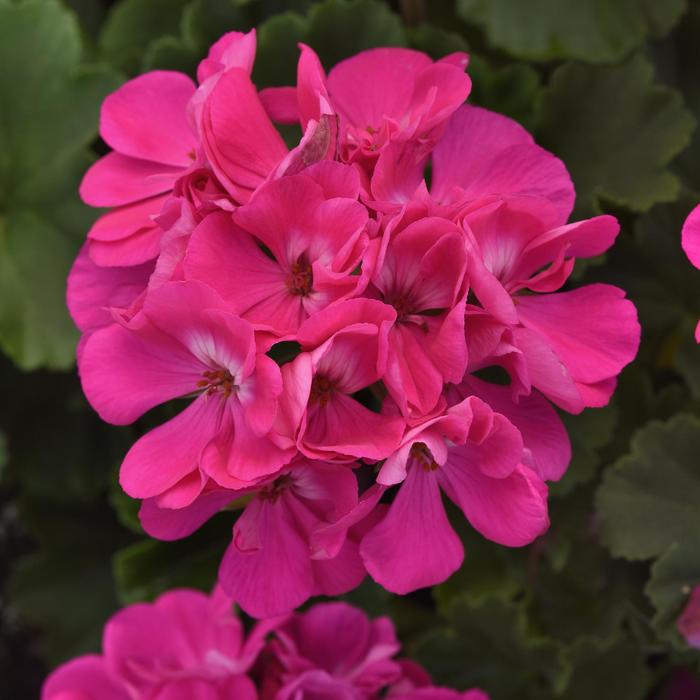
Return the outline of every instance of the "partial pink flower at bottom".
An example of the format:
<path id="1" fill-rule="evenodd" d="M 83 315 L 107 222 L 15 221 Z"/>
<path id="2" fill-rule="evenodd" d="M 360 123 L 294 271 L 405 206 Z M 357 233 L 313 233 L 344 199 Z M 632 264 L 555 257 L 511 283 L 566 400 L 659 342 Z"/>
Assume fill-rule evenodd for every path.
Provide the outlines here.
<path id="1" fill-rule="evenodd" d="M 136 698 L 166 700 L 253 700 L 257 697 L 255 686 L 246 674 L 257 658 L 265 642 L 266 634 L 280 621 L 268 621 L 255 627 L 246 640 L 242 624 L 233 614 L 231 600 L 217 589 L 211 596 L 192 590 L 175 590 L 162 595 L 152 604 L 138 604 L 127 607 L 113 616 L 106 625 L 103 636 L 103 654 L 78 658 L 56 669 L 47 680 L 42 691 L 42 700 L 132 700 Z"/>
<path id="2" fill-rule="evenodd" d="M 700 648 L 700 585 L 697 585 L 691 593 L 687 603 L 681 615 L 677 621 L 677 629 L 689 645 L 696 648 Z"/>
<path id="3" fill-rule="evenodd" d="M 401 665 L 393 658 L 401 648 L 392 623 L 387 617 L 370 620 L 364 612 L 344 603 L 318 604 L 306 613 L 296 615 L 278 629 L 270 648 L 277 662 L 271 672 L 262 695 L 262 700 L 296 700 L 300 698 L 318 700 L 362 700 L 376 697 L 381 690 L 400 679 L 402 671 Z"/>
<path id="4" fill-rule="evenodd" d="M 700 205 L 698 205 L 689 215 L 684 223 L 682 231 L 682 246 L 691 263 L 696 267 L 700 269 Z M 695 329 L 695 339 L 700 344 L 700 321 Z"/>
<path id="5" fill-rule="evenodd" d="M 489 700 L 489 695 L 478 689 L 472 689 L 462 692 L 448 688 L 438 687 L 431 686 L 417 689 L 406 693 L 392 694 L 389 696 L 393 700 Z"/>

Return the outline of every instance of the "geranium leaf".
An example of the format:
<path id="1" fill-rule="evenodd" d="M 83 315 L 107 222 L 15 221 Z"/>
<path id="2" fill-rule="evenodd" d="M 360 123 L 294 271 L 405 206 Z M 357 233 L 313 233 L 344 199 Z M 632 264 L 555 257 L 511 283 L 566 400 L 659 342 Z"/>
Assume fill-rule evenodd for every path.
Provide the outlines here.
<path id="1" fill-rule="evenodd" d="M 0 89 L 3 95 L 0 123 L 0 203 L 0 345 L 22 368 L 67 367 L 72 363 L 77 336 L 65 308 L 65 278 L 89 221 L 88 209 L 78 203 L 77 184 L 90 159 L 86 148 L 96 133 L 99 105 L 105 94 L 117 87 L 120 77 L 103 67 L 80 67 L 81 35 L 74 15 L 55 1 L 0 5 Z M 41 51 L 25 51 L 28 46 L 41 47 Z"/>
<path id="2" fill-rule="evenodd" d="M 671 201 L 678 195 L 679 179 L 667 169 L 670 162 L 688 143 L 695 121 L 684 107 L 680 93 L 654 82 L 652 66 L 642 56 L 635 56 L 624 64 L 612 68 L 594 67 L 573 63 L 565 64 L 555 71 L 548 86 L 543 93 L 537 120 L 537 133 L 540 142 L 564 160 L 571 173 L 578 194 L 577 207 L 582 214 L 600 211 L 600 200 L 606 200 L 635 211 L 645 211 L 655 203 Z"/>
<path id="3" fill-rule="evenodd" d="M 694 416 L 679 414 L 666 423 L 654 421 L 638 432 L 632 440 L 632 451 L 607 470 L 596 499 L 601 521 L 601 537 L 613 555 L 630 559 L 648 559 L 664 553 L 674 543 L 683 543 L 696 536 L 700 529 L 700 459 L 700 420 Z"/>
<path id="4" fill-rule="evenodd" d="M 483 28 L 490 43 L 516 57 L 530 60 L 577 59 L 594 63 L 604 63 L 619 60 L 636 48 L 650 35 L 658 36 L 666 33 L 681 16 L 685 8 L 685 0 L 672 0 L 662 3 L 645 0 L 536 0 L 525 3 L 515 0 L 458 0 L 457 9 L 463 21 L 478 24 Z"/>

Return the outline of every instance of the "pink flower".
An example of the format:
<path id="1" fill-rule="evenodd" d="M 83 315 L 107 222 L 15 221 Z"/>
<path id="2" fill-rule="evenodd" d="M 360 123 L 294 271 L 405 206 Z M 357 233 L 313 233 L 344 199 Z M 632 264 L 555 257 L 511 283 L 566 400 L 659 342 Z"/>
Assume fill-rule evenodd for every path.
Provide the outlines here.
<path id="1" fill-rule="evenodd" d="M 600 284 L 564 290 L 577 259 L 598 256 L 612 245 L 620 227 L 611 215 L 567 224 L 574 202 L 574 189 L 563 162 L 536 145 L 528 132 L 507 117 L 463 104 L 470 90 L 464 53 L 433 61 L 426 54 L 406 49 L 372 49 L 341 62 L 327 76 L 314 50 L 301 44 L 295 86 L 257 90 L 251 78 L 257 40 L 254 32 L 224 34 L 197 68 L 198 87 L 182 74 L 156 71 L 128 83 L 104 102 L 101 129 L 114 151 L 90 169 L 81 188 L 88 202 L 116 208 L 97 222 L 70 275 L 67 302 L 83 336 L 77 353 L 85 395 L 106 421 L 128 424 L 159 404 L 186 398 L 182 411 L 135 442 L 122 464 L 120 482 L 129 495 L 142 500 L 140 519 L 149 535 L 169 540 L 187 536 L 223 508 L 241 512 L 220 571 L 221 582 L 246 611 L 257 616 L 287 612 L 316 593 L 334 595 L 356 587 L 367 571 L 387 589 L 401 593 L 443 581 L 461 564 L 464 552 L 443 507 L 443 492 L 483 536 L 506 546 L 525 546 L 548 528 L 546 481 L 562 478 L 572 454 L 568 437 L 552 404 L 574 413 L 608 403 L 620 372 L 637 352 L 640 331 L 634 307 L 619 288 Z M 283 681 L 289 698 L 301 693 L 359 698 L 374 693 L 316 666 L 302 686 L 298 676 Z M 448 698 L 454 691 L 407 679 L 381 691 Z M 301 141 L 290 150 L 272 121 L 301 126 Z M 511 383 L 500 387 L 475 378 L 476 371 L 505 368 Z M 684 245 L 695 260 L 693 220 L 684 229 Z"/>
<path id="2" fill-rule="evenodd" d="M 95 207 L 117 207 L 97 221 L 89 232 L 90 256 L 98 265 L 117 266 L 137 265 L 157 257 L 162 231 L 154 221 L 175 182 L 196 160 L 197 139 L 188 122 L 187 106 L 196 89 L 194 83 L 184 74 L 168 71 L 154 71 L 130 80 L 104 100 L 100 120 L 100 135 L 114 151 L 103 157 L 88 170 L 81 185 L 80 193 L 85 202 Z"/>
<path id="3" fill-rule="evenodd" d="M 262 699 L 293 700 L 299 698 L 313 698 L 317 700 L 363 700 L 378 697 L 378 692 L 400 678 L 402 668 L 393 658 L 400 648 L 392 622 L 386 617 L 369 620 L 365 613 L 344 603 L 317 604 L 308 612 L 296 615 L 276 630 L 276 638 L 270 646 L 278 667 L 273 668 Z"/>
<path id="4" fill-rule="evenodd" d="M 424 415 L 435 407 L 445 383 L 461 381 L 467 366 L 467 347 L 464 335 L 467 259 L 464 233 L 454 224 L 444 219 L 425 217 L 404 226 L 390 224 L 385 235 L 389 241 L 372 278 L 373 289 L 384 302 L 394 307 L 397 317 L 389 335 L 389 357 L 384 382 L 404 414 Z"/>
<path id="5" fill-rule="evenodd" d="M 382 486 L 401 485 L 384 518 L 366 534 L 361 543 L 361 554 L 370 575 L 387 589 L 400 594 L 444 581 L 461 565 L 464 554 L 462 544 L 448 522 L 440 494 L 441 489 L 461 509 L 471 525 L 487 538 L 508 546 L 526 545 L 548 528 L 546 485 L 537 472 L 523 464 L 523 442 L 521 434 L 503 415 L 493 412 L 486 403 L 474 396 L 470 396 L 461 402 L 407 430 L 399 450 L 386 460 L 376 480 Z"/>
<path id="6" fill-rule="evenodd" d="M 477 689 L 472 689 L 462 692 L 447 688 L 430 686 L 420 688 L 404 693 L 392 694 L 388 696 L 395 700 L 489 700 L 489 696 L 481 690 Z"/>
<path id="7" fill-rule="evenodd" d="M 280 415 L 276 428 L 279 433 L 294 439 L 300 452 L 311 459 L 346 462 L 359 458 L 381 460 L 393 452 L 399 444 L 405 423 L 400 417 L 374 413 L 352 396 L 379 381 L 385 372 L 388 352 L 388 335 L 397 315 L 392 307 L 370 299 L 351 299 L 319 311 L 302 324 L 297 335 L 302 351 L 294 360 L 281 368 L 285 390 L 281 398 Z"/>
<path id="8" fill-rule="evenodd" d="M 573 208 L 575 193 L 569 174 L 560 160 L 534 143 L 532 136 L 516 122 L 500 114 L 465 104 L 457 109 L 446 124 L 444 131 L 432 150 L 389 148 L 375 168 L 371 181 L 372 207 L 395 212 L 397 207 L 428 191 L 424 181 L 424 171 L 429 155 L 432 166 L 429 198 L 449 216 L 467 205 L 477 206 L 493 197 L 527 196 L 545 199 L 552 204 L 548 225 L 552 227 L 565 224 Z"/>
<path id="9" fill-rule="evenodd" d="M 619 227 L 613 216 L 601 216 L 548 230 L 546 226 L 548 205 L 543 201 L 522 199 L 496 200 L 469 212 L 464 219 L 470 240 L 470 286 L 482 307 L 468 306 L 467 317 L 471 372 L 489 364 L 501 364 L 511 373 L 515 395 L 528 394 L 534 386 L 563 409 L 578 414 L 585 406 L 606 406 L 615 387 L 617 374 L 636 356 L 640 334 L 636 310 L 620 289 L 608 285 L 596 284 L 566 292 L 552 293 L 561 287 L 570 275 L 576 258 L 598 256 L 613 243 Z M 519 294 L 525 290 L 534 294 Z"/>
<path id="10" fill-rule="evenodd" d="M 95 332 L 84 345 L 79 367 L 85 394 L 103 419 L 116 424 L 128 424 L 159 403 L 183 396 L 197 396 L 182 413 L 139 439 L 128 453 L 122 465 L 120 479 L 123 488 L 135 498 L 159 497 L 159 504 L 181 508 L 193 502 L 211 479 L 226 488 L 242 488 L 272 473 L 292 458 L 293 454 L 276 446 L 267 435 L 275 418 L 281 386 L 278 365 L 257 350 L 251 325 L 228 311 L 213 291 L 197 282 L 166 284 L 148 295 L 142 313 L 127 326 L 115 324 Z"/>
<path id="11" fill-rule="evenodd" d="M 456 53 L 434 62 L 425 54 L 414 50 L 398 48 L 378 48 L 362 52 L 336 65 L 328 75 L 327 88 L 331 103 L 340 118 L 341 157 L 345 160 L 373 164 L 389 142 L 434 143 L 451 114 L 466 100 L 471 88 L 470 79 L 464 72 L 468 60 L 466 54 Z"/>
<path id="12" fill-rule="evenodd" d="M 677 621 L 677 629 L 689 645 L 696 648 L 700 648 L 700 586 L 696 586 L 691 593 L 684 609 Z"/>
<path id="13" fill-rule="evenodd" d="M 561 160 L 537 145 L 530 133 L 513 120 L 494 112 L 470 105 L 464 105 L 457 110 L 448 123 L 444 133 L 432 153 L 431 195 L 437 201 L 445 205 L 485 200 L 494 195 L 500 197 L 523 196 L 543 198 L 552 204 L 552 217 L 547 223 L 552 227 L 566 223 L 573 208 L 575 193 L 569 174 Z"/>
<path id="14" fill-rule="evenodd" d="M 131 318 L 136 311 L 154 268 L 152 260 L 140 265 L 124 267 L 99 267 L 89 256 L 89 243 L 85 243 L 82 248 L 71 269 L 68 279 L 66 297 L 68 309 L 75 324 L 83 333 L 87 334 L 115 322 L 115 315 L 122 317 Z"/>
<path id="15" fill-rule="evenodd" d="M 391 620 L 385 617 L 370 620 L 364 612 L 345 603 L 318 604 L 304 613 L 269 619 L 254 625 L 247 635 L 232 610 L 231 600 L 218 588 L 209 596 L 195 590 L 174 590 L 161 595 L 155 602 L 130 605 L 113 616 L 104 627 L 102 655 L 83 656 L 58 667 L 45 681 L 40 700 L 257 700 L 376 700 L 380 697 L 408 700 L 488 700 L 488 696 L 475 689 L 462 693 L 432 686 L 428 674 L 412 660 L 394 658 L 401 648 Z"/>
<path id="16" fill-rule="evenodd" d="M 341 299 L 356 293 L 365 280 L 363 276 L 354 274 L 368 246 L 366 209 L 357 202 L 359 183 L 356 173 L 348 166 L 326 163 L 296 175 L 274 181 L 260 188 L 251 202 L 236 211 L 232 220 L 225 215 L 211 216 L 198 228 L 188 248 L 185 269 L 188 277 L 200 279 L 215 288 L 228 303 L 230 308 L 259 328 L 264 328 L 278 336 L 293 335 L 310 315 Z"/>
<path id="17" fill-rule="evenodd" d="M 253 683 L 246 674 L 262 649 L 266 635 L 278 622 L 272 621 L 259 624 L 245 641 L 243 626 L 233 614 L 230 600 L 218 590 L 211 596 L 192 590 L 176 590 L 163 594 L 152 604 L 138 604 L 130 606 L 115 614 L 105 626 L 102 655 L 80 657 L 56 669 L 46 681 L 42 691 L 42 700 L 131 700 L 135 698 L 158 698 L 164 700 L 255 700 L 257 694 Z"/>
<path id="18" fill-rule="evenodd" d="M 337 133 L 333 116 L 325 114 L 309 121 L 299 145 L 290 152 L 274 126 L 248 73 L 241 68 L 233 67 L 221 75 L 203 104 L 200 124 L 202 143 L 206 157 L 218 179 L 236 203 L 247 203 L 258 188 L 268 180 L 297 173 L 313 163 L 335 157 Z"/>
<path id="19" fill-rule="evenodd" d="M 682 247 L 691 263 L 696 267 L 700 269 L 700 206 L 697 206 L 689 215 L 684 223 L 682 231 Z M 700 322 L 698 322 L 695 332 L 695 339 L 700 344 Z"/>
<path id="20" fill-rule="evenodd" d="M 190 116 L 199 131 L 201 130 L 201 116 L 203 104 L 223 74 L 231 68 L 239 68 L 250 75 L 252 71 L 255 59 L 257 39 L 256 30 L 252 29 L 249 33 L 242 33 L 233 31 L 225 34 L 210 47 L 207 57 L 200 62 L 197 69 L 197 78 L 199 86 L 189 105 Z"/>
<path id="21" fill-rule="evenodd" d="M 221 585 L 246 612 L 255 617 L 267 617 L 289 612 L 315 594 L 338 595 L 356 587 L 366 575 L 359 556 L 357 542 L 349 537 L 332 560 L 312 559 L 309 541 L 314 530 L 339 518 L 355 507 L 357 500 L 357 483 L 351 467 L 298 460 L 258 492 L 234 526 L 233 539 L 222 561 L 219 574 Z"/>

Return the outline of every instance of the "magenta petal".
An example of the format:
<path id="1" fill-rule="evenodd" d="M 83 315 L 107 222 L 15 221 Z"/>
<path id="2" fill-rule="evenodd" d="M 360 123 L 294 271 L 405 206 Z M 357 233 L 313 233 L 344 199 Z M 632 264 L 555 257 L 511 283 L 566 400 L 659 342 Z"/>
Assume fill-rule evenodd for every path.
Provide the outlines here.
<path id="1" fill-rule="evenodd" d="M 565 472 L 571 459 L 571 444 L 563 423 L 550 403 L 540 394 L 534 392 L 528 396 L 522 396 L 517 403 L 512 400 L 512 394 L 509 387 L 501 386 L 482 381 L 470 376 L 465 382 L 469 390 L 484 400 L 496 411 L 506 416 L 522 434 L 524 446 L 532 461 L 529 465 L 545 480 L 559 480 Z"/>
<path id="2" fill-rule="evenodd" d="M 163 233 L 155 220 L 167 198 L 163 195 L 144 200 L 112 210 L 97 220 L 90 229 L 88 237 L 91 243 L 90 256 L 99 266 L 125 266 L 138 265 L 157 257 L 160 250 L 160 241 Z"/>
<path id="3" fill-rule="evenodd" d="M 131 330 L 116 324 L 98 330 L 89 337 L 83 346 L 79 364 L 79 370 L 84 392 L 91 404 L 104 420 L 116 424 L 128 424 L 153 407 L 165 401 L 194 392 L 206 366 L 199 363 L 196 358 L 174 339 L 149 325 L 144 325 L 140 330 Z"/>
<path id="4" fill-rule="evenodd" d="M 525 361 L 527 378 L 530 385 L 536 388 L 559 407 L 571 413 L 579 413 L 586 405 L 582 398 L 578 387 L 571 377 L 567 369 L 544 338 L 540 335 L 526 328 L 514 328 L 513 333 L 513 343 L 521 353 Z"/>
<path id="5" fill-rule="evenodd" d="M 131 157 L 177 166 L 187 167 L 192 161 L 191 155 L 196 147 L 196 140 L 188 124 L 186 110 L 188 102 L 195 91 L 195 85 L 186 74 L 169 71 L 153 71 L 130 80 L 104 100 L 100 120 L 100 135 L 115 151 Z"/>
<path id="6" fill-rule="evenodd" d="M 421 52 L 400 48 L 378 48 L 364 51 L 337 64 L 330 72 L 328 78 L 328 88 L 333 104 L 343 118 L 353 125 L 363 128 L 369 126 L 376 128 L 383 124 L 385 116 L 400 121 L 408 108 L 413 93 L 415 78 L 420 71 L 432 64 L 431 58 Z"/>
<path id="7" fill-rule="evenodd" d="M 121 609 L 106 623 L 103 634 L 103 650 L 107 665 L 112 673 L 121 677 L 126 684 L 137 687 L 151 684 L 143 678 L 161 666 L 177 667 L 188 651 L 184 631 L 180 629 L 173 618 L 155 605 L 140 603 Z"/>
<path id="8" fill-rule="evenodd" d="M 545 198 L 555 205 L 558 216 L 551 223 L 552 227 L 566 222 L 572 210 L 575 196 L 573 185 L 564 164 L 557 158 L 534 144 L 531 135 L 516 122 L 502 115 L 466 104 L 453 114 L 442 137 L 433 152 L 433 173 L 431 193 L 437 200 L 449 202 L 455 199 L 455 187 L 460 196 L 471 200 L 490 195 L 525 195 Z"/>
<path id="9" fill-rule="evenodd" d="M 522 252 L 517 269 L 514 276 L 528 276 L 536 271 L 544 265 L 553 261 L 557 256 L 558 251 L 563 248 L 567 257 L 582 258 L 598 256 L 608 250 L 613 244 L 619 232 L 619 224 L 615 218 L 609 215 L 602 215 L 556 228 L 541 234 L 528 243 Z"/>
<path id="10" fill-rule="evenodd" d="M 296 94 L 298 102 L 299 116 L 302 129 L 306 130 L 307 125 L 310 120 L 318 121 L 323 113 L 327 114 L 330 110 L 328 105 L 329 99 L 326 87 L 326 76 L 317 54 L 308 46 L 300 44 L 301 53 L 299 59 L 297 69 L 297 85 Z"/>
<path id="11" fill-rule="evenodd" d="M 522 546 L 528 544 L 548 529 L 549 523 L 547 511 L 547 488 L 541 478 L 527 467 L 520 465 L 506 478 L 492 478 L 482 473 L 458 448 L 452 448 L 447 462 L 439 471 L 438 477 L 449 496 L 462 510 L 472 526 L 489 540 L 508 546 Z"/>
<path id="12" fill-rule="evenodd" d="M 348 539 L 344 543 L 335 558 L 329 560 L 323 559 L 315 560 L 311 562 L 315 582 L 314 595 L 336 596 L 342 595 L 356 588 L 366 576 L 364 564 L 359 554 L 359 548 L 357 543 Z"/>
<path id="13" fill-rule="evenodd" d="M 210 477 L 222 486 L 228 488 L 242 488 L 276 472 L 293 458 L 294 450 L 278 448 L 268 436 L 257 436 L 245 420 L 244 413 L 240 406 L 229 406 L 231 417 L 227 419 L 216 438 L 207 448 L 202 456 L 202 467 Z"/>
<path id="14" fill-rule="evenodd" d="M 256 30 L 252 29 L 249 33 L 231 31 L 224 34 L 210 47 L 207 57 L 199 65 L 197 69 L 197 79 L 200 84 L 220 71 L 233 67 L 240 67 L 249 74 L 252 72 L 256 51 Z"/>
<path id="15" fill-rule="evenodd" d="M 410 201 L 423 180 L 424 171 L 430 154 L 430 145 L 411 140 L 391 142 L 381 151 L 373 172 L 371 182 L 371 194 L 378 202 L 385 203 L 403 204 Z"/>
<path id="16" fill-rule="evenodd" d="M 221 490 L 214 490 L 202 493 L 190 506 L 179 509 L 162 508 L 158 506 L 156 498 L 148 498 L 142 502 L 139 512 L 139 519 L 144 529 L 149 536 L 166 541 L 173 541 L 189 536 L 226 505 L 236 498 L 236 492 Z"/>
<path id="17" fill-rule="evenodd" d="M 264 254 L 250 235 L 235 226 L 228 215 L 222 213 L 209 215 L 193 232 L 185 260 L 186 277 L 204 281 L 218 292 L 227 302 L 231 311 L 243 315 L 254 323 L 261 323 L 281 333 L 298 328 L 301 311 L 300 298 L 289 294 L 286 283 L 286 275 L 279 265 Z"/>
<path id="18" fill-rule="evenodd" d="M 358 696 L 356 689 L 349 680 L 333 677 L 324 671 L 314 669 L 302 673 L 283 686 L 275 696 L 275 700 L 296 700 L 300 698 L 308 698 L 314 700 L 357 700 Z"/>
<path id="19" fill-rule="evenodd" d="M 378 460 L 386 458 L 397 448 L 403 432 L 404 424 L 402 418 L 374 413 L 348 395 L 335 393 L 327 405 L 315 411 L 307 420 L 307 430 L 300 438 L 299 449 L 311 459 L 331 458 L 341 455 Z"/>
<path id="20" fill-rule="evenodd" d="M 296 88 L 292 87 L 271 87 L 260 90 L 259 94 L 259 98 L 271 120 L 276 123 L 283 124 L 294 124 L 300 121 L 298 104 L 296 94 Z"/>
<path id="21" fill-rule="evenodd" d="M 688 216 L 683 226 L 682 233 L 682 247 L 691 262 L 695 267 L 700 268 L 700 206 L 697 206 Z"/>
<path id="22" fill-rule="evenodd" d="M 232 68 L 222 75 L 205 103 L 202 115 L 202 137 L 204 149 L 216 175 L 235 199 L 240 202 L 247 202 L 252 193 L 287 154 L 288 150 L 267 115 L 248 74 L 240 68 Z"/>
<path id="23" fill-rule="evenodd" d="M 362 539 L 360 551 L 367 570 L 373 579 L 392 592 L 404 595 L 419 588 L 435 585 L 444 581 L 461 565 L 464 555 L 462 544 L 447 520 L 435 472 L 426 471 L 420 466 L 414 466 L 409 471 L 384 519 Z"/>
<path id="24" fill-rule="evenodd" d="M 678 619 L 676 625 L 678 630 L 689 646 L 696 648 L 700 648 L 700 586 L 696 586 L 691 593 L 682 613 Z"/>
<path id="25" fill-rule="evenodd" d="M 312 179 L 323 191 L 324 199 L 341 198 L 347 198 L 355 200 L 360 196 L 360 177 L 356 168 L 335 161 L 323 160 L 308 166 L 304 171 L 304 175 Z"/>
<path id="26" fill-rule="evenodd" d="M 264 501 L 252 509 L 250 504 L 241 518 L 254 519 L 250 526 L 258 530 L 259 549 L 248 552 L 240 552 L 235 542 L 229 545 L 220 567 L 219 580 L 222 586 L 247 613 L 256 618 L 265 618 L 287 613 L 303 603 L 309 596 L 313 588 L 313 579 L 307 543 L 297 531 L 291 514 L 287 508 L 284 497 L 273 503 Z"/>
<path id="27" fill-rule="evenodd" d="M 128 157 L 113 151 L 97 161 L 86 173 L 81 183 L 80 194 L 84 202 L 95 207 L 113 207 L 135 202 L 169 191 L 177 178 L 183 172 L 182 168 Z"/>
<path id="28" fill-rule="evenodd" d="M 150 276 L 153 270 L 153 263 L 146 263 L 138 266 L 124 267 L 98 267 L 89 256 L 89 244 L 84 244 L 73 265 L 68 277 L 66 300 L 72 318 L 81 331 L 90 332 L 114 322 L 110 308 L 127 309 L 146 288 Z"/>
<path id="29" fill-rule="evenodd" d="M 74 659 L 60 666 L 51 673 L 42 687 L 41 700 L 130 700 L 130 694 L 120 681 L 110 675 L 107 670 L 103 658 L 96 655 L 89 655 Z"/>
<path id="30" fill-rule="evenodd" d="M 216 398 L 210 400 L 205 396 L 201 396 L 174 418 L 148 432 L 131 447 L 122 464 L 120 472 L 120 485 L 132 498 L 148 498 L 159 495 L 198 468 L 200 456 L 203 449 L 216 433 L 219 421 L 220 403 Z"/>
<path id="31" fill-rule="evenodd" d="M 615 376 L 635 357 L 639 343 L 640 331 L 635 307 L 626 297 L 622 290 L 608 285 L 593 284 L 568 292 L 546 295 L 519 297 L 518 314 L 524 326 L 540 334 L 549 344 L 576 381 L 590 384 Z"/>

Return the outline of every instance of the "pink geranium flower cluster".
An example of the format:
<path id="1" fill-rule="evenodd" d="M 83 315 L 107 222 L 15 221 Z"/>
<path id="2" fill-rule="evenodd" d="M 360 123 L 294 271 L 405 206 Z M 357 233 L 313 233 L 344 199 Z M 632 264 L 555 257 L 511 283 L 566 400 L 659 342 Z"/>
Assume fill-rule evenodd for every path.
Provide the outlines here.
<path id="1" fill-rule="evenodd" d="M 635 355 L 640 335 L 635 310 L 620 289 L 600 283 L 562 292 L 577 259 L 600 255 L 615 241 L 619 224 L 609 215 L 567 224 L 574 200 L 572 183 L 562 162 L 538 146 L 523 128 L 504 116 L 464 104 L 470 90 L 466 54 L 453 54 L 435 62 L 421 52 L 392 48 L 369 50 L 340 63 L 326 75 L 312 49 L 301 45 L 296 86 L 258 91 L 250 79 L 256 35 L 232 32 L 216 43 L 198 69 L 198 85 L 180 73 L 156 71 L 131 80 L 103 102 L 101 136 L 114 150 L 90 168 L 80 188 L 86 203 L 113 208 L 95 223 L 69 277 L 68 304 L 83 337 L 77 354 L 84 391 L 97 412 L 111 424 L 129 424 L 159 404 L 178 399 L 183 410 L 136 441 L 121 465 L 121 486 L 142 501 L 140 518 L 147 533 L 166 540 L 187 536 L 220 509 L 242 509 L 220 571 L 220 583 L 242 608 L 256 618 L 282 614 L 316 594 L 338 595 L 355 587 L 367 573 L 392 592 L 403 593 L 443 581 L 461 565 L 464 547 L 448 521 L 443 494 L 484 537 L 507 546 L 524 546 L 548 529 L 546 481 L 560 479 L 570 459 L 569 439 L 552 405 L 573 413 L 609 402 L 619 372 Z M 274 123 L 297 126 L 299 141 L 289 149 Z M 508 377 L 508 384 L 485 380 L 495 370 Z"/>
<path id="2" fill-rule="evenodd" d="M 78 657 L 55 670 L 45 681 L 40 700 L 373 700 L 386 697 L 395 700 L 490 700 L 481 690 L 459 691 L 433 686 L 427 673 L 413 661 L 396 657 L 401 647 L 389 618 L 369 619 L 364 612 L 344 603 L 319 604 L 302 614 L 295 614 L 260 622 L 246 635 L 240 620 L 234 614 L 231 600 L 218 588 L 210 597 L 198 591 L 182 589 L 162 594 L 153 604 L 135 604 L 120 611 L 107 622 L 103 634 L 103 654 Z"/>

